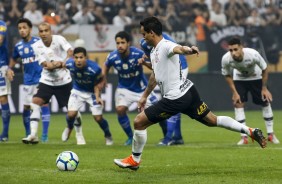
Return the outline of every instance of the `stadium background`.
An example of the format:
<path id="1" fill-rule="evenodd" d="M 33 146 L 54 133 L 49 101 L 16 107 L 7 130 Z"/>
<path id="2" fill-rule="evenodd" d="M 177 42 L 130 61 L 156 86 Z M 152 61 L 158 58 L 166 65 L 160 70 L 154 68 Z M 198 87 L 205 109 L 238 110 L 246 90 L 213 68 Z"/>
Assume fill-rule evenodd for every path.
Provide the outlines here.
<path id="1" fill-rule="evenodd" d="M 102 65 L 108 53 L 115 49 L 114 35 L 121 30 L 129 31 L 133 38 L 133 45 L 139 47 L 139 41 L 141 37 L 139 33 L 139 21 L 147 16 L 156 15 L 164 24 L 164 30 L 180 44 L 199 46 L 201 51 L 200 57 L 191 56 L 187 57 L 189 64 L 189 76 L 199 89 L 202 97 L 214 110 L 232 110 L 231 93 L 223 77 L 220 73 L 221 57 L 226 51 L 227 46 L 226 41 L 231 37 L 237 35 L 243 38 L 246 46 L 257 49 L 269 63 L 270 74 L 269 79 L 269 87 L 274 96 L 273 109 L 282 109 L 281 98 L 282 85 L 281 81 L 282 75 L 282 0 L 276 0 L 205 0 L 140 0 L 136 1 L 130 0 L 78 0 L 42 1 L 18 0 L 1 0 L 0 5 L 0 19 L 6 21 L 8 26 L 8 40 L 11 53 L 15 43 L 20 39 L 17 32 L 16 20 L 22 16 L 32 19 L 34 26 L 32 35 L 37 35 L 36 21 L 41 20 L 49 22 L 52 26 L 53 33 L 63 35 L 73 46 L 76 40 L 83 39 L 90 58 Z M 10 97 L 11 113 L 18 113 L 22 111 L 21 97 L 22 67 L 20 63 L 15 69 L 17 73 L 12 86 L 13 95 Z M 113 112 L 114 108 L 113 96 L 117 81 L 117 76 L 113 70 L 109 78 L 109 87 L 104 91 L 102 96 L 105 101 L 105 112 Z M 52 113 L 60 112 L 53 98 L 52 107 Z M 251 103 L 247 103 L 247 109 L 259 109 Z M 124 16 L 128 17 L 130 21 L 121 21 Z M 121 16 L 122 10 L 126 11 L 125 15 Z M 226 18 L 226 23 L 222 22 L 222 17 Z M 236 21 L 232 19 L 235 13 Z M 150 72 L 145 68 L 146 74 Z M 82 111 L 88 111 L 87 107 Z M 115 21 L 118 17 L 120 21 Z M 220 11 L 215 10 L 219 7 Z M 50 15 L 54 12 L 55 16 Z"/>

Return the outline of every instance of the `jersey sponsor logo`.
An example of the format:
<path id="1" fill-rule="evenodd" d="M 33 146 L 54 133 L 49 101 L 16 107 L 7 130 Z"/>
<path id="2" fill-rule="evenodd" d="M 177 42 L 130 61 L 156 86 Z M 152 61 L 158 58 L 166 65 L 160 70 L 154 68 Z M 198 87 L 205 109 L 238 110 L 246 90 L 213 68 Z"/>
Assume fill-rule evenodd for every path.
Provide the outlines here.
<path id="1" fill-rule="evenodd" d="M 122 74 L 120 74 L 118 75 L 122 78 L 131 78 L 139 75 L 140 74 L 139 71 L 134 72 L 136 73 Z"/>
<path id="2" fill-rule="evenodd" d="M 198 115 L 202 115 L 207 109 L 208 108 L 206 104 L 203 102 L 197 109 L 197 111 Z"/>
<path id="3" fill-rule="evenodd" d="M 34 57 L 29 57 L 27 58 L 22 58 L 22 63 L 25 64 L 35 62 L 37 62 Z"/>
<path id="4" fill-rule="evenodd" d="M 192 85 L 191 81 L 187 79 L 186 79 L 182 85 L 181 84 L 179 88 L 181 92 L 184 92 L 188 87 Z"/>

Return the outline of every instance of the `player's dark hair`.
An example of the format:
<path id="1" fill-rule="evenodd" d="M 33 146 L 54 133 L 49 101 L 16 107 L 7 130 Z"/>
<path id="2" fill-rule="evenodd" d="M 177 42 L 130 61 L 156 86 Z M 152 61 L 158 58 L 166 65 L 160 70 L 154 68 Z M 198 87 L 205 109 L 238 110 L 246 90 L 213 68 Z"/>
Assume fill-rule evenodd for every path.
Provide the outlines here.
<path id="1" fill-rule="evenodd" d="M 126 40 L 128 42 L 130 42 L 132 40 L 131 37 L 131 35 L 127 32 L 125 31 L 121 31 L 119 32 L 115 35 L 115 39 L 119 37 Z"/>
<path id="2" fill-rule="evenodd" d="M 28 28 L 32 28 L 32 24 L 30 20 L 26 18 L 20 18 L 17 22 L 17 26 L 21 23 L 25 23 L 30 27 Z"/>
<path id="3" fill-rule="evenodd" d="M 228 45 L 237 45 L 235 44 L 240 45 L 242 44 L 242 43 L 240 38 L 238 37 L 234 37 L 232 38 L 228 41 Z"/>
<path id="4" fill-rule="evenodd" d="M 87 52 L 85 48 L 83 47 L 76 47 L 73 52 L 73 56 L 74 55 L 78 53 L 83 53 L 85 57 L 86 55 L 87 57 Z"/>
<path id="5" fill-rule="evenodd" d="M 156 34 L 158 35 L 162 35 L 162 24 L 159 20 L 158 18 L 154 17 L 148 17 L 144 19 L 145 20 L 140 21 L 140 25 L 144 27 L 144 31 L 148 32 L 152 31 Z"/>

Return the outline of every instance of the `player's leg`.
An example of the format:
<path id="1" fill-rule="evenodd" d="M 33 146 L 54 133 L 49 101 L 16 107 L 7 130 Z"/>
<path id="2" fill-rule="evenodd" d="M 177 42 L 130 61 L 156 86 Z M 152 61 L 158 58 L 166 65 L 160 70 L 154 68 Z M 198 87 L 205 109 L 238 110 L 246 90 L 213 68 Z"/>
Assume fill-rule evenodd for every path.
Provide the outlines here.
<path id="1" fill-rule="evenodd" d="M 114 163 L 120 167 L 123 168 L 128 168 L 133 170 L 137 170 L 139 167 L 143 150 L 147 140 L 147 128 L 153 124 L 170 117 L 170 114 L 174 114 L 178 113 L 176 112 L 170 108 L 168 109 L 169 105 L 171 107 L 178 104 L 173 104 L 169 103 L 172 101 L 165 99 L 161 99 L 159 102 L 147 108 L 136 116 L 134 120 L 134 133 L 132 147 L 132 154 L 128 157 L 124 159 L 114 159 Z"/>
<path id="2" fill-rule="evenodd" d="M 275 144 L 279 144 L 280 142 L 276 136 L 275 137 L 273 126 L 274 123 L 273 118 L 273 114 L 272 109 L 270 103 L 268 103 L 268 105 L 262 107 L 262 111 L 263 117 L 265 121 L 265 124 L 268 136 L 268 141 L 273 143 Z"/>
<path id="3" fill-rule="evenodd" d="M 9 80 L 5 77 L 0 77 L 1 84 L 0 87 L 0 101 L 2 109 L 2 116 L 3 128 L 2 132 L 0 136 L 0 142 L 8 141 L 9 128 L 10 122 L 10 109 L 8 99 L 8 95 L 12 94 L 11 93 L 11 84 Z M 0 71 L 0 74 L 2 74 L 2 76 L 6 76 L 6 74 L 5 73 Z M 4 65 L 1 69 L 5 68 L 4 69 L 6 72 L 6 69 Z"/>
<path id="4" fill-rule="evenodd" d="M 250 91 L 253 98 L 253 102 L 258 105 L 261 105 L 262 107 L 262 114 L 264 119 L 267 132 L 268 136 L 268 141 L 273 143 L 275 144 L 279 144 L 280 142 L 277 138 L 274 133 L 273 124 L 274 124 L 273 117 L 273 112 L 271 106 L 271 104 L 266 101 L 263 101 L 261 96 L 262 84 L 262 80 L 255 80 L 250 82 L 250 86 L 251 90 Z"/>
<path id="5" fill-rule="evenodd" d="M 103 110 L 103 106 L 102 105 L 97 103 L 96 100 L 94 93 L 93 95 L 88 98 L 87 97 L 87 102 L 90 106 L 91 111 L 94 119 L 98 124 L 104 133 L 104 134 L 106 145 L 113 145 L 113 141 L 108 122 L 103 116 L 102 114 Z"/>
<path id="6" fill-rule="evenodd" d="M 84 99 L 80 96 L 83 96 L 79 93 L 81 92 L 74 89 L 70 91 L 70 96 L 64 99 L 60 99 L 63 101 L 58 101 L 59 105 L 64 105 L 66 101 L 68 101 L 67 106 L 68 112 L 66 118 L 67 126 L 64 130 L 62 134 L 62 141 L 67 141 L 69 138 L 72 131 L 75 125 L 77 145 L 82 145 L 86 144 L 83 134 L 82 129 L 80 115 L 79 110 L 84 104 Z M 68 93 L 69 84 L 67 84 L 66 89 L 68 89 L 64 92 L 67 93 Z M 58 89 L 58 91 L 64 90 L 63 91 L 65 90 L 65 89 Z M 59 93 L 57 98 L 59 98 Z"/>
<path id="7" fill-rule="evenodd" d="M 30 133 L 30 116 L 31 112 L 30 105 L 24 105 L 22 116 L 23 120 L 23 122 L 25 130 L 25 134 L 27 137 Z"/>
<path id="8" fill-rule="evenodd" d="M 244 133 L 251 137 L 252 139 L 257 141 L 260 145 L 262 148 L 266 147 L 266 141 L 260 129 L 256 128 L 251 128 L 247 126 L 242 124 L 230 117 L 226 116 L 217 116 L 212 113 L 208 107 L 201 99 L 195 87 L 194 86 L 190 88 L 190 90 L 182 97 L 182 100 L 188 102 L 190 99 L 191 103 L 191 104 L 188 109 L 187 109 L 182 113 L 184 113 L 195 119 L 208 126 L 216 126 L 226 128 L 226 129 L 241 133 Z"/>
<path id="9" fill-rule="evenodd" d="M 175 115 L 171 117 L 171 118 L 173 117 L 175 122 L 174 134 L 173 139 L 171 143 L 171 145 L 179 145 L 184 144 L 184 143 L 181 131 L 181 113 L 179 113 Z"/>
<path id="10" fill-rule="evenodd" d="M 0 136 L 0 142 L 8 141 L 9 128 L 10 122 L 10 110 L 8 100 L 8 96 L 6 95 L 2 95 L 4 96 L 0 96 L 0 100 L 2 109 L 2 113 L 1 117 L 2 115 L 3 128 L 2 132 Z"/>
<path id="11" fill-rule="evenodd" d="M 44 104 L 41 108 L 42 116 L 41 114 L 42 118 L 42 134 L 41 141 L 43 142 L 47 142 L 48 140 L 48 132 L 50 121 L 50 111 L 49 104 Z"/>
<path id="12" fill-rule="evenodd" d="M 132 99 L 131 99 L 133 94 L 128 90 L 122 89 L 117 88 L 115 95 L 115 100 L 116 112 L 118 117 L 118 121 L 121 126 L 123 130 L 126 134 L 128 138 L 124 144 L 125 145 L 130 145 L 132 144 L 133 136 L 133 132 L 131 128 L 130 121 L 130 120 L 127 114 L 128 106 L 132 103 Z"/>
<path id="13" fill-rule="evenodd" d="M 240 99 L 242 103 L 238 103 L 234 104 L 235 120 L 241 123 L 241 124 L 246 125 L 246 118 L 244 110 L 244 102 L 247 102 L 248 100 L 248 92 L 250 88 L 249 87 L 249 81 L 234 81 L 234 84 L 237 91 L 240 97 Z M 248 144 L 248 138 L 247 134 L 241 133 L 241 138 L 237 144 L 237 145 L 241 145 Z"/>

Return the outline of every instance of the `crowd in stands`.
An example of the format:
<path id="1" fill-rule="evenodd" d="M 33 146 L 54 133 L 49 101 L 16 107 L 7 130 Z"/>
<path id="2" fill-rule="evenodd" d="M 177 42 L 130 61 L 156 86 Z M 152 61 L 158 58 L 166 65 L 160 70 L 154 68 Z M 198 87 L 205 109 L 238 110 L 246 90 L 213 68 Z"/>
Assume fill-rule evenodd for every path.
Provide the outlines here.
<path id="1" fill-rule="evenodd" d="M 16 25 L 18 18 L 23 17 L 29 18 L 36 27 L 40 22 L 45 21 L 53 25 L 88 24 L 111 24 L 121 26 L 139 25 L 139 21 L 145 17 L 152 16 L 157 16 L 162 22 L 164 26 L 164 30 L 168 32 L 186 29 L 190 37 L 189 43 L 193 44 L 197 44 L 202 51 L 206 48 L 200 44 L 205 41 L 205 30 L 231 25 L 238 26 L 255 27 L 262 27 L 277 26 L 282 27 L 282 0 L 0 0 L 0 19 L 5 21 L 10 29 L 9 34 L 14 40 L 18 39 Z"/>

